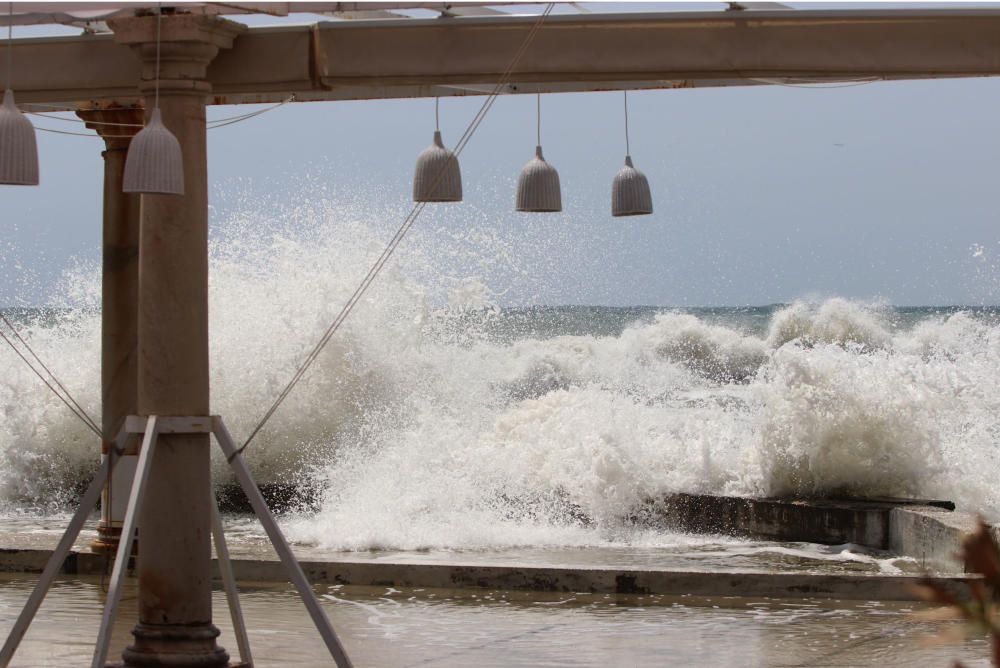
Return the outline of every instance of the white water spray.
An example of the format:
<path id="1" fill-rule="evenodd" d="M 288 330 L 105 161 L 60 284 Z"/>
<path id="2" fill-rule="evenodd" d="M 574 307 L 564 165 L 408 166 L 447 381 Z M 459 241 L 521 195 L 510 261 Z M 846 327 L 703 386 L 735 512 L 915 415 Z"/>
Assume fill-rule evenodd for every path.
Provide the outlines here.
<path id="1" fill-rule="evenodd" d="M 565 335 L 565 320 L 579 313 L 545 308 L 515 312 L 495 307 L 496 295 L 531 273 L 532 241 L 508 230 L 460 232 L 468 227 L 442 225 L 417 232 L 246 454 L 260 480 L 313 485 L 323 491 L 320 510 L 289 520 L 294 537 L 335 549 L 484 548 L 529 545 L 657 544 L 657 533 L 633 529 L 625 519 L 642 501 L 678 491 L 737 494 L 930 496 L 954 499 L 967 510 L 1000 511 L 1000 495 L 995 491 L 1000 405 L 1000 328 L 989 314 L 919 314 L 901 325 L 892 308 L 833 299 L 817 305 L 797 303 L 774 312 L 764 332 L 739 312 L 704 314 L 643 310 L 624 328 L 613 310 L 587 310 L 583 334 Z M 250 209 L 224 221 L 211 246 L 212 411 L 225 415 L 236 437 L 246 433 L 341 305 L 386 238 L 377 217 L 317 203 L 264 216 Z M 94 439 L 28 372 L 10 359 L 0 380 L 0 496 L 14 506 L 44 502 L 77 484 L 96 468 Z M 25 327 L 33 344 L 90 412 L 98 413 L 99 318 L 93 308 L 98 278 L 93 268 L 72 272 L 63 283 L 73 309 L 37 317 Z M 216 474 L 225 479 L 225 463 L 216 461 Z"/>

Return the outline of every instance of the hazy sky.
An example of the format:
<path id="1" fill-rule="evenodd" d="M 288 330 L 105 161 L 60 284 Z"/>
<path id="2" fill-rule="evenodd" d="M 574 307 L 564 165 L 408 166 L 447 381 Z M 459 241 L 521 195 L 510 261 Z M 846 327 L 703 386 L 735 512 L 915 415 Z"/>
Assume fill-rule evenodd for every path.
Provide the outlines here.
<path id="1" fill-rule="evenodd" d="M 461 159 L 467 200 L 463 204 L 430 206 L 417 224 L 425 238 L 436 229 L 481 226 L 530 259 L 535 279 L 494 286 L 505 303 L 704 305 L 762 304 L 835 295 L 903 304 L 975 304 L 1000 302 L 1000 216 L 998 212 L 1000 79 L 880 83 L 823 89 L 763 86 L 633 93 L 630 97 L 633 158 L 650 179 L 656 213 L 622 220 L 610 217 L 610 185 L 624 155 L 621 93 L 568 94 L 543 96 L 543 143 L 547 157 L 560 171 L 565 211 L 557 216 L 513 213 L 515 178 L 534 148 L 534 96 L 500 98 Z M 267 218 L 269 210 L 292 208 L 298 200 L 335 202 L 344 215 L 370 223 L 375 242 L 383 242 L 408 209 L 414 160 L 431 139 L 434 100 L 290 104 L 255 119 L 208 132 L 213 229 L 237 208 Z M 102 169 L 100 140 L 38 133 L 42 186 L 35 188 L 0 187 L 0 305 L 41 303 L 51 299 L 56 279 L 70 266 L 99 259 Z M 442 127 L 446 143 L 453 143 L 476 112 L 483 98 L 442 99 Z M 210 119 L 250 111 L 248 107 L 211 107 Z M 444 263 L 448 257 L 446 236 L 436 242 Z M 62 129 L 65 124 L 42 120 L 38 124 Z"/>

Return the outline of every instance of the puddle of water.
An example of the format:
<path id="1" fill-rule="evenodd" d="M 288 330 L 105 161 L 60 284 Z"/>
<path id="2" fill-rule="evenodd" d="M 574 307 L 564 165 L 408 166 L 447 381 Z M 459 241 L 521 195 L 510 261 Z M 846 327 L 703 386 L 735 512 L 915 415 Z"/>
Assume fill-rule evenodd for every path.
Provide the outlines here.
<path id="1" fill-rule="evenodd" d="M 974 638 L 957 645 L 926 647 L 921 640 L 948 627 L 948 623 L 913 621 L 914 605 L 871 602 L 721 598 L 572 594 L 331 586 L 318 589 L 324 606 L 357 667 L 495 668 L 515 666 L 689 666 L 694 667 L 791 666 L 946 666 L 958 658 L 971 668 L 988 666 L 988 646 L 984 638 Z M 99 579 L 69 578 L 56 582 L 12 665 L 37 667 L 79 665 L 89 662 L 104 594 Z M 257 666 L 329 667 L 331 663 L 294 591 L 287 585 L 241 584 L 241 597 Z M 0 576 L 0 632 L 7 633 L 35 581 L 34 576 Z M 113 638 L 115 658 L 127 642 L 135 617 L 134 581 L 124 591 L 122 609 Z M 222 593 L 215 592 L 215 615 L 222 632 L 221 644 L 235 654 L 235 646 Z"/>

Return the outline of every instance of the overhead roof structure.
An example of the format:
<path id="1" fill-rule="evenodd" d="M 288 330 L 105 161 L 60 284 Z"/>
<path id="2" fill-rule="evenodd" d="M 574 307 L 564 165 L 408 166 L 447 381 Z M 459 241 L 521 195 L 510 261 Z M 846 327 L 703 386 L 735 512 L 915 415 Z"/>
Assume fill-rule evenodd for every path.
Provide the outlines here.
<path id="1" fill-rule="evenodd" d="M 557 92 L 984 76 L 1000 75 L 1000 8 L 822 10 L 778 8 L 729 10 L 640 13 L 581 13 L 568 2 L 562 12 L 547 17 L 505 89 L 505 93 Z M 207 74 L 213 90 L 209 104 L 278 102 L 293 94 L 298 101 L 364 99 L 484 94 L 490 92 L 537 16 L 511 11 L 539 7 L 498 3 L 351 3 L 184 3 L 167 10 L 175 13 L 289 16 L 302 11 L 339 17 L 305 25 L 252 26 L 212 63 Z M 138 103 L 139 64 L 124 46 L 94 27 L 108 20 L 153 11 L 155 3 L 19 3 L 12 22 L 21 26 L 50 22 L 86 28 L 83 35 L 14 39 L 14 86 L 20 103 L 43 103 L 69 109 Z M 400 12 L 422 12 L 438 18 L 399 18 Z"/>
<path id="2" fill-rule="evenodd" d="M 317 14 L 349 19 L 408 18 L 407 11 L 423 10 L 448 17 L 504 14 L 494 7 L 518 4 L 510 2 L 355 2 L 185 2 L 167 7 L 179 9 L 187 13 L 205 15 L 236 15 L 259 14 L 282 17 L 297 14 Z M 92 32 L 107 31 L 106 22 L 111 19 L 133 16 L 137 12 L 151 12 L 164 3 L 137 2 L 22 2 L 17 4 L 12 17 L 5 14 L 0 20 L 0 25 L 31 25 L 58 24 L 79 27 Z"/>

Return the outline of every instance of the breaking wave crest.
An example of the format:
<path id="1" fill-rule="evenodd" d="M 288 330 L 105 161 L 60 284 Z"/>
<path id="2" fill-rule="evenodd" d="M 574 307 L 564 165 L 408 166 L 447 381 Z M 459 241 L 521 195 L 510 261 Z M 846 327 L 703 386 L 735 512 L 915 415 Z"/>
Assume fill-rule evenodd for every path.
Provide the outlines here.
<path id="1" fill-rule="evenodd" d="M 797 341 L 800 345 L 833 344 L 852 347 L 867 351 L 881 349 L 891 345 L 892 338 L 883 321 L 885 307 L 867 305 L 863 306 L 838 298 L 832 298 L 817 306 L 803 302 L 797 302 L 775 313 L 767 337 L 768 346 L 776 349 L 791 341 Z"/>

